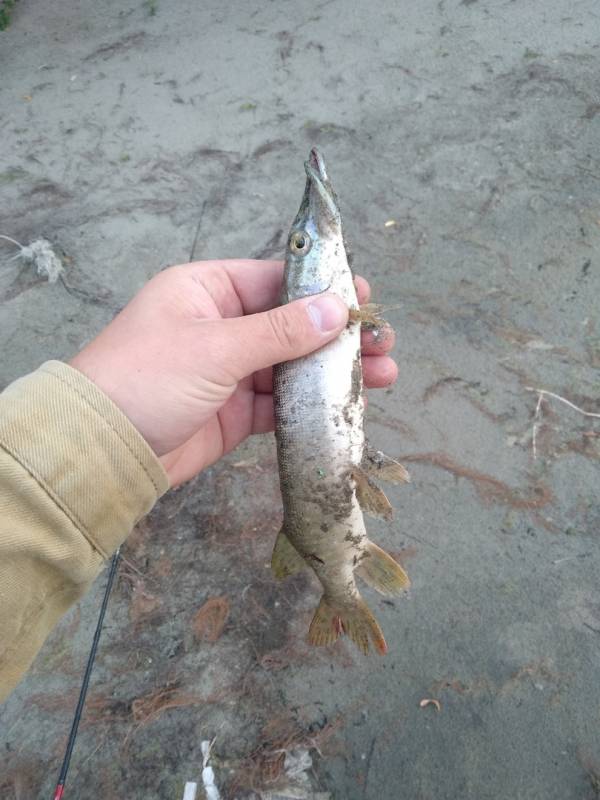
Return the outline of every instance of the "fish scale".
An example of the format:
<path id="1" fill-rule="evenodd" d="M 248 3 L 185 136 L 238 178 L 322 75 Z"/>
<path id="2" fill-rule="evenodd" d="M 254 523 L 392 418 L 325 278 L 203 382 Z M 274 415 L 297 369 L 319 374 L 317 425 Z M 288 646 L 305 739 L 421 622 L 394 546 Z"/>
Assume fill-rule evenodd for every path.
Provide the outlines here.
<path id="1" fill-rule="evenodd" d="M 272 565 L 275 576 L 281 579 L 301 569 L 311 569 L 321 582 L 324 592 L 309 629 L 309 641 L 316 645 L 333 643 L 342 633 L 347 633 L 366 654 L 372 644 L 377 652 L 386 653 L 384 634 L 359 593 L 356 574 L 385 595 L 397 594 L 410 585 L 403 568 L 368 538 L 362 510 L 388 519 L 391 505 L 372 480 L 375 475 L 394 482 L 407 482 L 408 476 L 402 465 L 366 444 L 363 426 L 364 408 L 360 344 L 361 322 L 372 317 L 372 312 L 361 312 L 344 243 L 338 201 L 329 180 L 322 155 L 314 148 L 305 164 L 307 179 L 303 198 L 289 235 L 281 300 L 282 304 L 327 290 L 341 297 L 351 310 L 349 323 L 337 338 L 312 354 L 275 366 L 273 384 L 278 459 L 284 518 L 273 552 Z"/>

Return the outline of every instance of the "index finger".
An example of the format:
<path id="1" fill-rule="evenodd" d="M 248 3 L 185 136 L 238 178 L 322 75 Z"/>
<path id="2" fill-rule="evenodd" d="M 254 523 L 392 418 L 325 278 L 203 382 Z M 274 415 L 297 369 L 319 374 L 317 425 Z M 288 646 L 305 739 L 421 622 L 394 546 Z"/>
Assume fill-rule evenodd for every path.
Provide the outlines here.
<path id="1" fill-rule="evenodd" d="M 283 261 L 246 259 L 233 259 L 229 260 L 212 260 L 193 262 L 179 267 L 191 275 L 193 279 L 205 287 L 217 305 L 222 316 L 229 317 L 258 313 L 272 308 L 279 304 L 284 265 Z"/>

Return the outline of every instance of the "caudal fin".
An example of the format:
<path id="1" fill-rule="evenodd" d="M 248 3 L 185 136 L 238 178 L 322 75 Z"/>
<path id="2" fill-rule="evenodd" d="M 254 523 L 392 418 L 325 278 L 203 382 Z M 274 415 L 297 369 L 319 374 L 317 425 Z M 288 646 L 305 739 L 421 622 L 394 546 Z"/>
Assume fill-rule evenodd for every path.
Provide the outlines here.
<path id="1" fill-rule="evenodd" d="M 362 598 L 357 598 L 342 604 L 323 595 L 310 625 L 309 634 L 309 643 L 316 646 L 333 644 L 343 632 L 351 637 L 364 654 L 368 654 L 371 643 L 379 654 L 384 655 L 387 651 L 387 647 L 383 633 L 375 618 Z"/>

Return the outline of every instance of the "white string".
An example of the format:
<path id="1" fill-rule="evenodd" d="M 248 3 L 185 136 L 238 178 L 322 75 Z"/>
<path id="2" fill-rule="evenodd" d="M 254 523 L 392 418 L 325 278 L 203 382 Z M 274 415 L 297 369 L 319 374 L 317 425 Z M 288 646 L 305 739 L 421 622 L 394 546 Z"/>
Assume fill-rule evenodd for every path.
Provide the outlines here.
<path id="1" fill-rule="evenodd" d="M 584 416 L 600 419 L 600 413 L 590 412 L 586 411 L 565 398 L 553 392 L 546 390 L 533 387 L 525 387 L 527 391 L 538 393 L 538 400 L 535 412 L 532 433 L 532 447 L 534 461 L 537 457 L 537 434 L 539 427 L 539 422 L 541 415 L 541 406 L 544 395 L 556 399 Z"/>
<path id="2" fill-rule="evenodd" d="M 63 266 L 61 261 L 54 251 L 49 241 L 45 239 L 41 238 L 31 242 L 28 246 L 24 246 L 11 237 L 0 234 L 0 239 L 3 239 L 16 245 L 19 249 L 18 253 L 7 260 L 11 261 L 20 258 L 27 263 L 32 263 L 40 276 L 47 278 L 49 283 L 55 283 L 63 272 Z"/>

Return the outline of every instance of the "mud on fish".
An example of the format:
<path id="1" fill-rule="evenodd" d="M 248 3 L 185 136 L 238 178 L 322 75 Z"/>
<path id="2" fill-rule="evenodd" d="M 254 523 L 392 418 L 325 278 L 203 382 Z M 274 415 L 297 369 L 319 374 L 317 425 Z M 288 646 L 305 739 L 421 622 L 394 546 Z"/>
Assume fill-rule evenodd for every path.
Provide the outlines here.
<path id="1" fill-rule="evenodd" d="M 274 393 L 277 449 L 284 518 L 272 555 L 272 571 L 280 579 L 306 568 L 312 569 L 323 586 L 323 594 L 309 629 L 309 642 L 315 645 L 332 644 L 342 634 L 348 634 L 365 654 L 372 646 L 382 655 L 388 650 L 381 628 L 359 592 L 356 576 L 386 596 L 398 594 L 409 587 L 409 579 L 401 565 L 368 538 L 362 512 L 389 519 L 392 512 L 389 502 L 372 478 L 404 484 L 410 478 L 402 465 L 368 445 L 363 430 L 364 410 L 360 341 L 361 324 L 372 319 L 372 311 L 359 309 L 353 278 L 346 251 L 338 203 L 320 153 L 314 148 L 305 164 L 307 179 L 304 195 L 288 239 L 281 303 L 325 291 L 336 292 L 350 307 L 350 323 L 337 339 L 311 355 L 277 365 L 274 371 Z"/>

